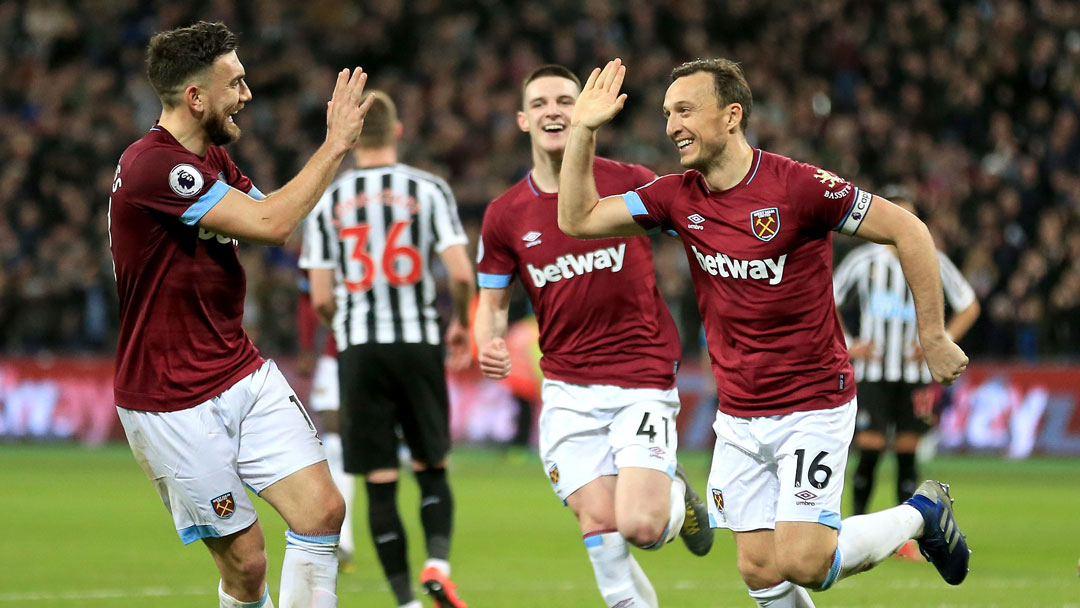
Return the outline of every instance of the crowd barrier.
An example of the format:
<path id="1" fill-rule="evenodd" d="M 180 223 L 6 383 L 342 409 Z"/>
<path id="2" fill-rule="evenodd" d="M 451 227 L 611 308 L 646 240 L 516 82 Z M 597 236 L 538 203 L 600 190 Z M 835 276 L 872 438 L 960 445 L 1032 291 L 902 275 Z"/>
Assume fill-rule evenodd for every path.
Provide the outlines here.
<path id="1" fill-rule="evenodd" d="M 939 450 L 954 452 L 990 452 L 1021 459 L 1031 454 L 1080 455 L 1080 364 L 973 364 L 959 383 L 940 392 Z M 0 441 L 77 441 L 90 446 L 124 438 L 112 400 L 113 359 L 105 357 L 28 357 L 24 358 L 0 358 Z M 485 379 L 474 371 L 449 376 L 451 404 L 451 433 L 457 443 L 505 443 L 515 434 L 520 404 L 510 385 Z M 679 386 L 683 407 L 678 419 L 681 449 L 708 449 L 713 443 L 712 425 L 716 401 L 710 377 L 703 369 L 688 364 L 679 371 Z M 308 393 L 311 380 L 297 372 L 296 361 L 287 357 L 277 361 L 303 401 Z M 539 406 L 532 404 L 534 420 Z"/>

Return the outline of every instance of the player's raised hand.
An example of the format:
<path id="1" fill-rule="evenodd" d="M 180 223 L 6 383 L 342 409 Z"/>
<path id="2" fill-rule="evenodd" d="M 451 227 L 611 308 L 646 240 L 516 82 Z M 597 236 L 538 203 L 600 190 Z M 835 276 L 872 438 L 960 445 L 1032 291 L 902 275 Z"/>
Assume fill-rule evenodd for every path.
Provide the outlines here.
<path id="1" fill-rule="evenodd" d="M 934 380 L 948 386 L 956 381 L 966 368 L 969 360 L 964 351 L 943 333 L 940 337 L 922 341 L 923 355 Z"/>
<path id="2" fill-rule="evenodd" d="M 610 121 L 623 107 L 627 97 L 626 93 L 620 93 L 626 70 L 620 58 L 608 62 L 603 69 L 595 68 L 590 75 L 576 102 L 571 120 L 572 125 L 585 127 L 591 130 L 595 130 Z"/>
<path id="3" fill-rule="evenodd" d="M 340 145 L 347 149 L 351 149 L 355 146 L 362 131 L 365 117 L 374 100 L 374 96 L 363 97 L 363 91 L 368 77 L 359 66 L 351 71 L 346 68 L 339 72 L 332 97 L 327 106 L 327 142 Z"/>
<path id="4" fill-rule="evenodd" d="M 507 378 L 511 370 L 511 364 L 510 355 L 505 341 L 501 338 L 494 338 L 485 344 L 480 345 L 478 357 L 482 373 L 487 377 L 494 379 L 502 379 Z"/>

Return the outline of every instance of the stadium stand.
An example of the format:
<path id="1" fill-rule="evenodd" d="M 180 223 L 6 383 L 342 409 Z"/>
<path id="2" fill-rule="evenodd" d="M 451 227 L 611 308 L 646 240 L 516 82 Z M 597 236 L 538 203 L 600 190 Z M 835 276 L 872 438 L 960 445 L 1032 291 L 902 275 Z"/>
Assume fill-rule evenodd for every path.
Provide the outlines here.
<path id="1" fill-rule="evenodd" d="M 250 135 L 233 147 L 234 159 L 264 192 L 281 185 L 323 137 L 325 103 L 334 66 L 360 64 L 397 100 L 409 135 L 403 156 L 449 179 L 466 219 L 479 220 L 484 204 L 522 176 L 530 160 L 512 119 L 522 75 L 544 61 L 585 69 L 615 55 L 628 63 L 628 106 L 601 142 L 601 153 L 666 172 L 678 171 L 677 155 L 664 135 L 660 105 L 671 67 L 686 59 L 720 55 L 744 62 L 756 95 L 750 142 L 830 169 L 869 190 L 897 181 L 911 188 L 938 243 L 974 285 L 986 313 L 963 344 L 972 357 L 1041 358 L 1080 355 L 1080 5 L 1070 0 L 872 3 L 838 0 L 816 3 L 814 12 L 783 1 L 486 0 L 468 3 L 380 0 L 362 3 L 275 0 L 169 3 L 42 0 L 0 3 L 0 345 L 4 353 L 112 351 L 115 330 L 115 288 L 108 260 L 107 194 L 119 153 L 153 124 L 160 108 L 143 75 L 142 50 L 152 32 L 189 23 L 199 17 L 223 20 L 241 36 L 242 59 L 251 65 L 253 101 L 237 118 Z M 293 252 L 244 249 L 249 285 L 249 323 L 266 353 L 295 349 Z M 682 256 L 660 254 L 657 262 L 664 289 L 685 329 L 697 327 L 684 302 L 693 295 L 683 273 L 663 270 Z"/>

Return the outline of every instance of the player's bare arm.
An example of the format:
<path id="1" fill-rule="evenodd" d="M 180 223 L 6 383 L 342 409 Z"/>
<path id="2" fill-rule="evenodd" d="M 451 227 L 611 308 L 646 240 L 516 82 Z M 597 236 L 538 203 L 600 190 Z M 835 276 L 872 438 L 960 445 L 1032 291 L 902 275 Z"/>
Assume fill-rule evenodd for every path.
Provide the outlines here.
<path id="1" fill-rule="evenodd" d="M 336 312 L 336 301 L 333 293 L 334 273 L 333 269 L 310 269 L 309 274 L 311 304 L 320 320 L 328 327 L 332 326 L 333 319 Z"/>
<path id="2" fill-rule="evenodd" d="M 947 333 L 954 342 L 961 340 L 962 338 L 973 325 L 977 319 L 981 311 L 981 306 L 977 300 L 973 300 L 969 306 L 962 310 L 954 314 L 948 322 L 946 328 Z M 924 355 L 923 350 L 920 344 L 913 344 L 911 350 L 911 358 L 919 360 L 923 359 Z"/>
<path id="3" fill-rule="evenodd" d="M 571 126 L 560 173 L 558 212 L 558 227 L 567 235 L 582 239 L 640 235 L 646 232 L 634 221 L 621 196 L 609 196 L 601 200 L 596 188 L 593 170 L 597 130 L 612 119 L 622 108 L 628 95 L 619 92 L 625 76 L 625 67 L 618 58 L 601 68 L 594 69 L 577 100 L 571 119 Z"/>
<path id="4" fill-rule="evenodd" d="M 945 330 L 943 293 L 936 249 L 928 229 L 917 217 L 883 198 L 874 196 L 866 217 L 856 233 L 858 237 L 875 242 L 895 246 L 906 279 L 914 299 L 923 354 L 934 380 L 946 384 L 952 384 L 966 368 L 969 359 Z"/>
<path id="5" fill-rule="evenodd" d="M 200 227 L 218 234 L 249 242 L 282 246 L 315 205 L 336 173 L 346 153 L 354 147 L 362 130 L 365 116 L 374 98 L 363 99 L 363 92 L 368 76 L 358 67 L 352 71 L 345 69 L 339 72 L 332 98 L 327 107 L 327 134 L 324 142 L 300 172 L 283 187 L 259 201 L 233 188 L 197 222 Z"/>
<path id="6" fill-rule="evenodd" d="M 470 306 L 476 290 L 476 283 L 472 267 L 464 245 L 452 245 L 441 252 L 440 256 L 448 272 L 450 285 L 449 289 L 452 303 L 453 315 L 448 326 L 446 335 L 447 355 L 447 366 L 454 371 L 459 371 L 468 368 L 471 363 L 471 353 L 469 337 L 470 313 Z"/>
<path id="7" fill-rule="evenodd" d="M 491 379 L 503 379 L 509 375 L 511 368 L 510 356 L 505 340 L 508 329 L 508 315 L 510 299 L 510 287 L 504 288 L 481 288 L 473 330 L 478 347 L 478 358 L 482 373 Z"/>

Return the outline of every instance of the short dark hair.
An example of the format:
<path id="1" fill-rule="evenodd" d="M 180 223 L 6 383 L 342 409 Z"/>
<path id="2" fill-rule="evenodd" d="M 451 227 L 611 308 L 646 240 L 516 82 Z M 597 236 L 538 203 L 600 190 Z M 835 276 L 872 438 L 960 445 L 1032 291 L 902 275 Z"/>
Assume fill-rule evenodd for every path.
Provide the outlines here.
<path id="1" fill-rule="evenodd" d="M 370 92 L 375 98 L 364 119 L 364 126 L 358 141 L 358 147 L 364 149 L 380 148 L 394 142 L 395 125 L 399 122 L 396 106 L 392 99 L 383 91 L 375 90 Z"/>
<path id="2" fill-rule="evenodd" d="M 721 57 L 711 59 L 699 59 L 684 63 L 672 70 L 671 77 L 672 82 L 679 78 L 699 72 L 707 72 L 713 74 L 716 94 L 721 107 L 734 103 L 740 104 L 743 111 L 743 117 L 740 126 L 744 133 L 751 114 L 753 101 L 751 91 L 740 65 L 736 62 Z"/>
<path id="3" fill-rule="evenodd" d="M 894 183 L 890 183 L 881 188 L 880 196 L 894 203 L 906 202 L 914 206 L 914 195 L 911 189 L 903 185 Z"/>
<path id="4" fill-rule="evenodd" d="M 521 88 L 522 99 L 524 104 L 525 90 L 530 83 L 540 78 L 545 77 L 552 76 L 564 78 L 573 82 L 577 87 L 580 92 L 581 88 L 581 83 L 578 77 L 569 69 L 561 65 L 555 64 L 545 64 L 533 70 L 523 81 Z"/>
<path id="5" fill-rule="evenodd" d="M 190 26 L 157 33 L 150 40 L 146 53 L 147 75 L 152 86 L 164 105 L 171 107 L 180 103 L 181 88 L 191 77 L 210 67 L 219 56 L 229 53 L 237 48 L 237 37 L 221 22 L 212 23 L 201 21 Z"/>

